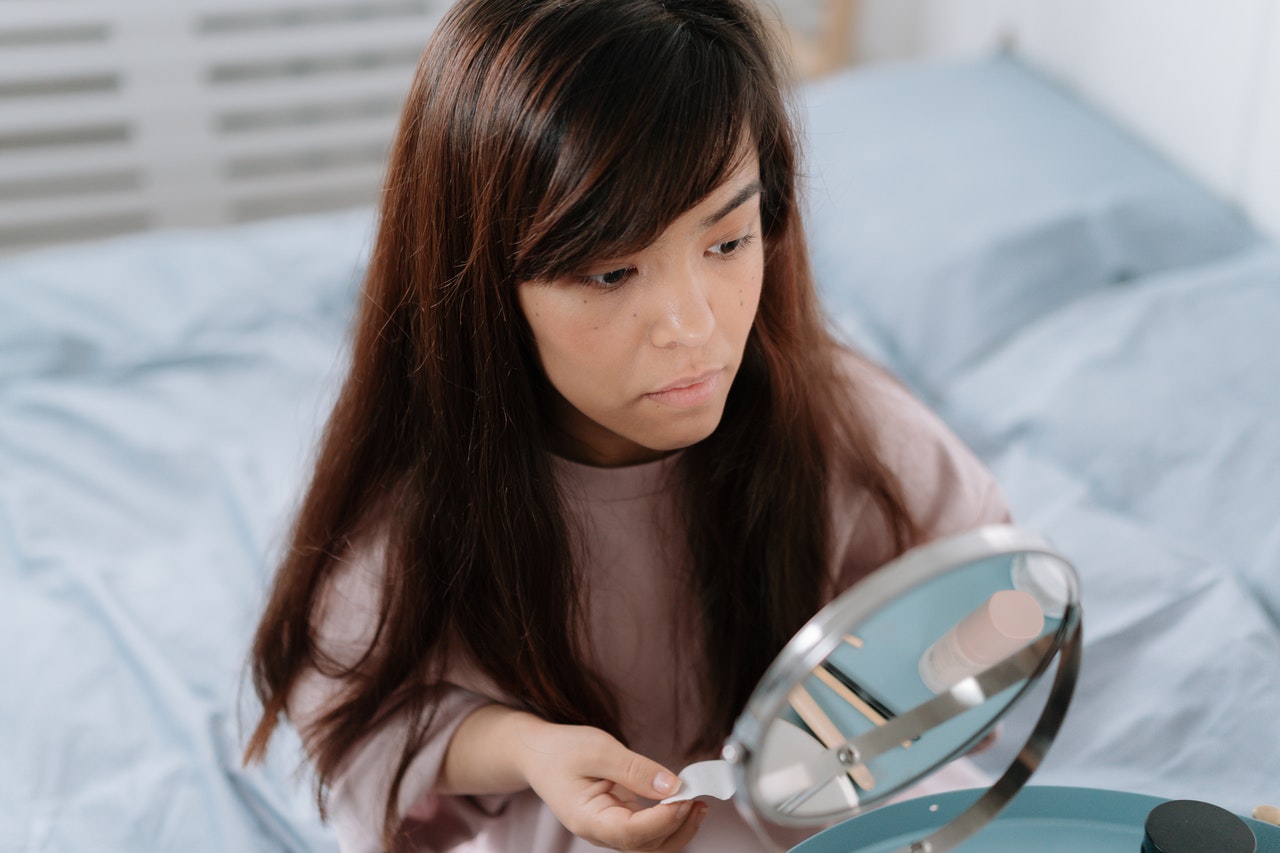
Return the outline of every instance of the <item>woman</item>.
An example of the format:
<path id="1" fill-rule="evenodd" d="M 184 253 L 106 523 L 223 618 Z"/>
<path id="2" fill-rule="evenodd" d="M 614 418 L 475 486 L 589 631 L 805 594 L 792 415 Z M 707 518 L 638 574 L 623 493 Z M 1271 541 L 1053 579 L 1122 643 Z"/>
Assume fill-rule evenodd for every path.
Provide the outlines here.
<path id="1" fill-rule="evenodd" d="M 320 798 L 345 850 L 567 851 L 572 848 L 753 850 L 759 844 L 724 803 L 653 805 L 679 784 L 671 770 L 715 754 L 761 673 L 793 632 L 833 595 L 916 542 L 1007 517 L 994 481 L 940 423 L 889 378 L 835 344 L 824 328 L 810 280 L 796 195 L 797 149 L 781 90 L 778 57 L 758 16 L 741 0 L 463 0 L 447 16 L 425 50 L 395 143 L 346 379 L 253 647 L 253 675 L 264 709 L 246 756 L 259 759 L 282 715 L 299 728 L 317 771 Z"/>

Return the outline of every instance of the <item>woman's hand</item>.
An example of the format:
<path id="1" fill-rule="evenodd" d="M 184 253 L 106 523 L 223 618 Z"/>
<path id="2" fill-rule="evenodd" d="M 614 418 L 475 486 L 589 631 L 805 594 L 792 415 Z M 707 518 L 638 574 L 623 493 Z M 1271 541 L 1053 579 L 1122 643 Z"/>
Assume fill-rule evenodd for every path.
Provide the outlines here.
<path id="1" fill-rule="evenodd" d="M 594 727 L 551 724 L 531 714 L 497 704 L 483 705 L 468 715 L 453 733 L 437 782 L 439 793 L 461 795 L 514 793 L 531 787 L 569 831 L 593 844 L 618 850 L 674 853 L 685 847 L 695 834 L 707 808 L 705 804 L 688 802 L 646 806 L 640 799 L 659 800 L 674 793 L 680 780 L 663 766 L 627 749 L 608 733 Z"/>
<path id="2" fill-rule="evenodd" d="M 518 766 L 530 786 L 571 833 L 595 845 L 618 850 L 673 853 L 684 848 L 694 836 L 708 807 L 691 801 L 646 807 L 641 798 L 659 800 L 675 792 L 680 783 L 676 776 L 657 763 L 631 751 L 606 732 L 592 727 L 556 725 L 531 717 L 522 718 L 518 736 L 520 745 Z"/>

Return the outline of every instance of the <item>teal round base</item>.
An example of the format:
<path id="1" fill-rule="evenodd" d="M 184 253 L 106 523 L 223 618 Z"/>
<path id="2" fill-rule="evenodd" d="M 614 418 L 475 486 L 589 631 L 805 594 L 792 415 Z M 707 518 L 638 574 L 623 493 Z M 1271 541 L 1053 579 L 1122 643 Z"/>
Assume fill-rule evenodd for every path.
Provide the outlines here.
<path id="1" fill-rule="evenodd" d="M 954 853 L 1140 853 L 1144 823 L 1151 809 L 1167 800 L 1159 797 L 1101 789 L 1029 785 L 988 825 L 956 849 Z M 830 828 L 791 849 L 791 853 L 894 853 L 951 821 L 979 797 L 982 790 L 966 790 L 910 800 L 888 806 Z M 1258 840 L 1258 853 L 1280 853 L 1280 827 L 1244 817 Z"/>

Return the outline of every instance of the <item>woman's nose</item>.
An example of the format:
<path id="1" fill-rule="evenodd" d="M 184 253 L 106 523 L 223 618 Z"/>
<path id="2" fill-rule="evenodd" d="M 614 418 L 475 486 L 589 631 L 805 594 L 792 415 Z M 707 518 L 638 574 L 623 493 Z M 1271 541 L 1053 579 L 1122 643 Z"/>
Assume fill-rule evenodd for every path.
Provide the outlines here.
<path id="1" fill-rule="evenodd" d="M 656 347 L 667 348 L 679 346 L 696 347 L 707 343 L 714 329 L 716 321 L 709 299 L 706 280 L 695 271 L 685 270 L 671 275 L 662 285 L 652 289 L 655 298 L 654 315 L 650 330 L 651 341 Z"/>

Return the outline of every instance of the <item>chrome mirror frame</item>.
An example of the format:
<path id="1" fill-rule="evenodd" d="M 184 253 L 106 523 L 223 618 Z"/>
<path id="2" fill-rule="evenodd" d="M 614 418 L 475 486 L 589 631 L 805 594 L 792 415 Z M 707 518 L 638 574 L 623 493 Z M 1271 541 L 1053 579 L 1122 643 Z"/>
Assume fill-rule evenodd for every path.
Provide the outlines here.
<path id="1" fill-rule="evenodd" d="M 957 846 L 992 820 L 1017 794 L 1040 763 L 1062 724 L 1078 678 L 1082 646 L 1081 611 L 1078 577 L 1069 561 L 1040 536 L 1010 525 L 996 525 L 922 545 L 900 556 L 850 588 L 815 615 L 782 650 L 759 682 L 724 747 L 723 758 L 732 764 L 737 784 L 735 806 L 762 839 L 777 847 L 772 828 L 819 828 L 869 811 L 880 803 L 854 805 L 844 817 L 807 818 L 758 802 L 752 794 L 757 773 L 753 761 L 771 724 L 786 710 L 789 693 L 840 644 L 849 626 L 861 624 L 881 608 L 931 580 L 986 559 L 1023 554 L 1048 556 L 1062 565 L 1065 583 L 1065 600 L 1057 629 L 977 678 L 965 680 L 893 721 L 892 726 L 853 738 L 845 745 L 868 760 L 890 744 L 901 740 L 905 729 L 944 719 L 933 712 L 954 713 L 972 706 L 975 681 L 984 699 L 1025 678 L 1015 697 L 992 718 L 991 725 L 1024 699 L 1056 659 L 1056 671 L 1039 718 L 1009 767 L 968 809 L 929 836 L 905 846 L 894 853 L 942 853 Z M 909 783 L 921 780 L 969 750 L 981 733 L 977 733 Z"/>

